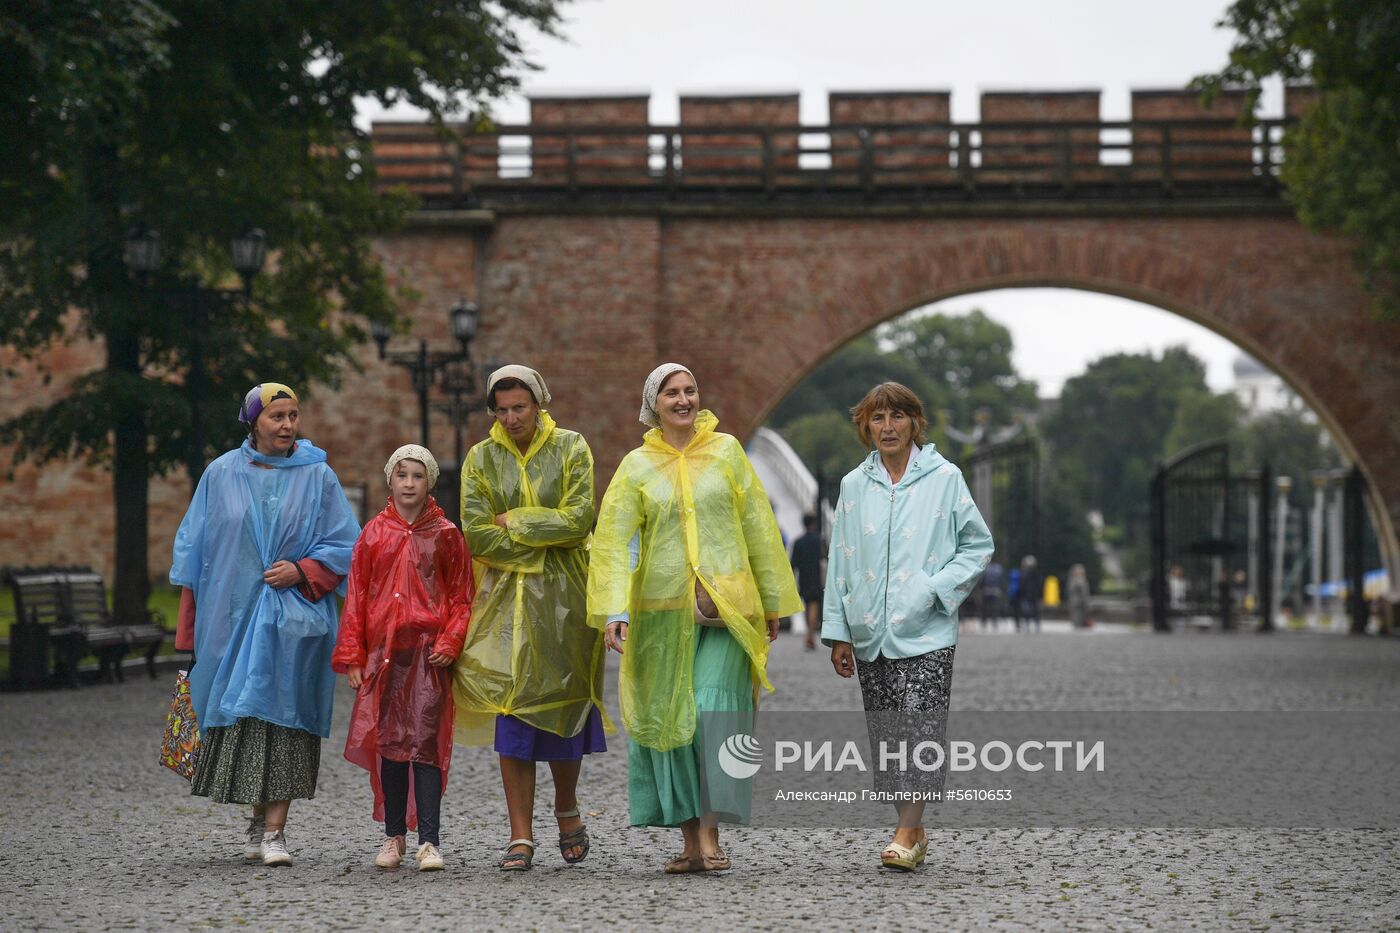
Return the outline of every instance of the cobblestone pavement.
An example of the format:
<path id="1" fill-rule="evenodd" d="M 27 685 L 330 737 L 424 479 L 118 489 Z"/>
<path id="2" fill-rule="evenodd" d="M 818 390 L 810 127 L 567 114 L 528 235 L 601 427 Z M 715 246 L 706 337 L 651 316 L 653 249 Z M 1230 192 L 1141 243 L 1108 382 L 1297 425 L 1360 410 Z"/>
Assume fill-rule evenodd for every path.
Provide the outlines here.
<path id="1" fill-rule="evenodd" d="M 444 807 L 444 873 L 379 872 L 370 865 L 381 831 L 370 819 L 369 780 L 340 757 L 350 696 L 343 685 L 337 698 L 337 727 L 324 747 L 318 797 L 293 804 L 288 834 L 296 865 L 274 870 L 242 861 L 240 809 L 189 797 L 185 783 L 154 763 L 172 676 L 72 691 L 0 696 L 0 819 L 7 858 L 0 874 L 0 929 L 323 929 L 576 928 L 606 924 L 627 928 L 762 929 L 969 929 L 1400 929 L 1400 832 L 1376 830 L 932 830 L 929 864 L 913 875 L 885 874 L 876 861 L 887 836 L 868 830 L 728 830 L 724 838 L 736 868 L 726 875 L 664 876 L 659 864 L 679 850 L 678 832 L 628 828 L 623 742 L 585 762 L 579 793 L 595 840 L 585 863 L 565 868 L 556 849 L 542 844 L 533 873 L 503 876 L 493 865 L 508 834 L 494 757 L 486 749 L 458 748 Z M 952 702 L 958 709 L 1400 709 L 1400 641 L 1316 635 L 1048 633 L 1035 636 L 985 635 L 969 629 L 958 649 Z M 783 636 L 774 652 L 772 709 L 858 709 L 857 687 L 832 675 L 824 652 L 806 653 L 795 636 Z M 555 832 L 548 819 L 536 821 L 538 838 L 549 841 Z M 546 815 L 550 784 L 542 767 L 541 789 Z"/>

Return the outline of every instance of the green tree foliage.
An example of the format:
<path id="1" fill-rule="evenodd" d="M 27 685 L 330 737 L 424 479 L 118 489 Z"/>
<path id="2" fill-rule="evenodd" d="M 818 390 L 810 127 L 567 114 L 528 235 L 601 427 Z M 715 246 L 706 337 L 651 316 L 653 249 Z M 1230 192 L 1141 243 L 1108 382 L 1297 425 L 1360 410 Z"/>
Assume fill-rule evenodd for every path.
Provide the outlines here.
<path id="1" fill-rule="evenodd" d="M 1283 179 L 1304 223 L 1314 228 L 1340 232 L 1354 239 L 1359 269 L 1381 312 L 1392 319 L 1400 314 L 1400 145 L 1400 67 L 1400 6 L 1392 0 L 1236 0 L 1221 23 L 1239 33 L 1227 65 L 1220 73 L 1196 79 L 1208 93 L 1229 85 L 1257 89 L 1264 79 L 1278 75 L 1288 82 L 1313 84 L 1322 94 L 1286 138 Z"/>
<path id="2" fill-rule="evenodd" d="M 1325 430 L 1316 420 L 1295 409 L 1265 413 L 1242 424 L 1236 432 L 1237 446 L 1232 449 L 1232 458 L 1246 469 L 1257 469 L 1267 464 L 1274 476 L 1288 476 L 1294 481 L 1289 500 L 1296 506 L 1301 507 L 1309 503 L 1312 495 L 1309 478 L 1313 471 L 1337 469 L 1343 466 L 1341 455 Z"/>
<path id="3" fill-rule="evenodd" d="M 117 514 L 116 613 L 126 619 L 140 613 L 146 585 L 146 479 L 189 459 L 190 394 L 184 386 L 192 346 L 190 298 L 198 287 L 232 284 L 228 241 L 250 223 L 263 228 L 276 253 L 247 304 L 220 302 L 205 309 L 204 354 L 209 370 L 200 403 L 228 426 L 242 390 L 266 377 L 294 383 L 333 382 L 363 333 L 359 321 L 393 321 L 398 307 L 368 243 L 370 234 L 392 228 L 408 202 L 377 194 L 367 137 L 353 124 L 357 97 L 415 104 L 437 121 L 474 111 L 516 84 L 524 62 L 519 29 L 553 30 L 558 0 L 499 0 L 491 5 L 425 0 L 406 4 L 199 2 L 195 0 L 37 0 L 0 13 L 0 244 L 0 340 L 32 356 L 72 336 L 99 339 L 107 350 L 105 367 L 79 378 L 55 404 L 25 413 L 0 427 L 0 439 L 16 445 L 16 457 L 44 460 L 79 455 L 112 467 Z M 145 227 L 160 231 L 164 272 L 153 282 L 133 282 L 123 262 L 123 245 L 133 230 Z M 210 443 L 227 444 L 228 433 L 210 432 Z"/>
<path id="4" fill-rule="evenodd" d="M 1204 389 L 1192 387 L 1178 398 L 1175 414 L 1160 453 L 1160 460 L 1168 460 L 1187 449 L 1201 443 L 1220 440 L 1238 442 L 1238 430 L 1245 417 L 1244 407 L 1233 393 L 1214 394 Z"/>
<path id="5" fill-rule="evenodd" d="M 1173 427 L 1182 398 L 1199 394 L 1208 395 L 1204 365 L 1183 347 L 1172 347 L 1157 356 L 1150 354 L 1113 354 L 1091 362 L 1084 373 L 1066 381 L 1057 411 L 1043 423 L 1043 433 L 1071 497 L 1102 511 L 1105 523 L 1121 529 L 1129 556 L 1144 554 L 1149 513 L 1148 485 Z"/>
<path id="6" fill-rule="evenodd" d="M 799 455 L 812 473 L 820 478 L 824 494 L 834 502 L 839 490 L 840 480 L 863 460 L 868 452 L 859 439 L 849 415 L 836 409 L 800 415 L 782 427 L 781 434 Z"/>
<path id="7" fill-rule="evenodd" d="M 1041 552 L 1038 556 L 1042 574 L 1057 576 L 1063 588 L 1068 578 L 1069 568 L 1075 564 L 1084 564 L 1092 591 L 1099 591 L 1103 573 L 1102 561 L 1097 549 L 1085 505 L 1051 462 L 1043 472 L 1040 488 L 1041 502 Z"/>
<path id="8" fill-rule="evenodd" d="M 802 416 L 830 412 L 849 413 L 870 388 L 884 381 L 899 382 L 909 387 L 925 401 L 927 411 L 933 388 L 925 373 L 904 358 L 881 349 L 874 334 L 865 334 L 853 340 L 818 366 L 806 377 L 779 403 L 770 416 L 769 425 L 781 431 L 788 423 Z"/>
<path id="9" fill-rule="evenodd" d="M 946 412 L 949 423 L 966 429 L 971 427 L 980 408 L 991 415 L 991 424 L 1008 425 L 1015 415 L 1036 409 L 1036 385 L 1020 377 L 1011 361 L 1013 342 L 1009 330 L 977 310 L 965 315 L 954 316 L 939 314 L 901 317 L 880 329 L 879 340 L 915 366 L 929 384 L 934 408 Z"/>

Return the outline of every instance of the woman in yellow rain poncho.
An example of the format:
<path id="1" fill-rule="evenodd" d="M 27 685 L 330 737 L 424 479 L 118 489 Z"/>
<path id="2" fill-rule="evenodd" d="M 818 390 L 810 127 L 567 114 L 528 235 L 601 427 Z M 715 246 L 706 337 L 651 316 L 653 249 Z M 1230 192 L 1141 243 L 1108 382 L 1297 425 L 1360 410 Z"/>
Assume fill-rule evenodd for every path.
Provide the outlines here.
<path id="1" fill-rule="evenodd" d="M 593 458 L 583 436 L 557 427 L 543 406 L 551 399 L 542 377 L 530 368 L 512 365 L 494 371 L 488 381 L 488 404 L 495 418 L 489 438 L 471 448 L 462 474 L 461 509 L 463 529 L 474 560 L 477 585 L 471 625 L 453 677 L 458 742 L 483 745 L 494 737 L 511 824 L 511 841 L 499 866 L 504 870 L 530 869 L 534 850 L 532 822 L 537 761 L 548 761 L 553 775 L 560 850 L 566 862 L 580 862 L 589 852 L 589 838 L 579 814 L 575 792 L 583 754 L 605 750 L 600 698 L 603 652 L 601 633 L 585 624 L 586 545 L 594 519 Z"/>
<path id="2" fill-rule="evenodd" d="M 606 631 L 607 645 L 622 654 L 619 686 L 621 711 L 629 737 L 629 794 L 632 825 L 680 826 L 684 837 L 683 853 L 665 864 L 668 874 L 727 869 L 731 864 L 719 846 L 717 822 L 747 822 L 751 798 L 749 781 L 732 779 L 716 767 L 718 744 L 736 733 L 750 734 L 759 686 L 772 690 L 765 671 L 770 642 L 776 637 L 779 618 L 800 611 L 801 604 L 770 503 L 738 440 L 716 430 L 716 416 L 699 408 L 698 386 L 688 368 L 672 363 L 659 366 L 646 381 L 641 421 L 652 426 L 642 445 L 625 456 L 604 497 L 591 556 L 588 595 L 589 623 Z"/>

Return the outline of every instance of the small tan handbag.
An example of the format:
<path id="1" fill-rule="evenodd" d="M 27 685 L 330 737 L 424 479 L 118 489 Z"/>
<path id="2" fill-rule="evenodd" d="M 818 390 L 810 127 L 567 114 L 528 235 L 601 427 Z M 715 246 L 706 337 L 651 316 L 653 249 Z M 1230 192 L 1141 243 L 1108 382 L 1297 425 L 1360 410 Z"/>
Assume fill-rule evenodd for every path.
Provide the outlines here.
<path id="1" fill-rule="evenodd" d="M 694 617 L 696 624 L 708 627 L 722 628 L 726 626 L 713 599 L 697 579 L 695 586 L 695 600 Z"/>

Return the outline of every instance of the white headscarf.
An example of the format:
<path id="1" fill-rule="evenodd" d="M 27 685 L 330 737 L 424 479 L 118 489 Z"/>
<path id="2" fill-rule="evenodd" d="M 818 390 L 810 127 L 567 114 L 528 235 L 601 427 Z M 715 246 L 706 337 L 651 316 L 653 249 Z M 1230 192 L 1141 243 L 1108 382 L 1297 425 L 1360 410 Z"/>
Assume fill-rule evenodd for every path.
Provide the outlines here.
<path id="1" fill-rule="evenodd" d="M 438 464 L 430 451 L 420 445 L 408 444 L 400 447 L 393 453 L 385 464 L 384 471 L 386 482 L 390 482 L 396 466 L 401 460 L 408 459 L 423 463 L 426 470 L 430 489 L 436 485 L 440 472 Z"/>
<path id="2" fill-rule="evenodd" d="M 669 376 L 678 372 L 685 372 L 694 379 L 694 374 L 686 367 L 678 363 L 663 363 L 652 371 L 645 382 L 639 420 L 648 427 L 655 428 L 660 427 L 660 420 L 656 410 L 656 401 L 662 385 Z"/>
<path id="3" fill-rule="evenodd" d="M 541 376 L 536 370 L 517 364 L 511 364 L 502 367 L 491 373 L 488 379 L 487 394 L 488 400 L 498 381 L 510 378 L 516 379 L 526 384 L 533 394 L 536 404 L 542 407 L 548 404 L 551 400 L 551 396 Z"/>

